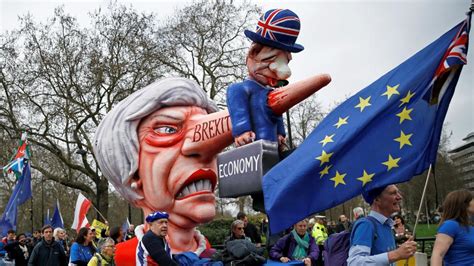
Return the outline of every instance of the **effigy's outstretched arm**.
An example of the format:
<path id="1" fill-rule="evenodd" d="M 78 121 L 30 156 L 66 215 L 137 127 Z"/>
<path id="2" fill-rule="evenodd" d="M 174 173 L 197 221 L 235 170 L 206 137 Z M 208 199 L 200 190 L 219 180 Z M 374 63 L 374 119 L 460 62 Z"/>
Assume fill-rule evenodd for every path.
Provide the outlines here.
<path id="1" fill-rule="evenodd" d="M 327 74 L 319 74 L 311 77 L 285 86 L 277 89 L 269 93 L 267 103 L 270 108 L 277 115 L 281 115 L 297 104 L 310 96 L 325 86 L 331 81 L 331 77 Z"/>
<path id="2" fill-rule="evenodd" d="M 189 128 L 185 145 L 189 150 L 196 149 L 204 145 L 210 151 L 220 151 L 233 143 L 234 139 L 232 136 L 230 115 L 227 110 L 217 112 L 195 119 Z M 270 109 L 277 115 L 281 115 L 289 109 L 305 99 L 325 86 L 332 80 L 328 74 L 320 74 L 288 85 L 275 90 L 269 93 L 267 103 Z M 208 154 L 216 154 L 212 152 Z"/>

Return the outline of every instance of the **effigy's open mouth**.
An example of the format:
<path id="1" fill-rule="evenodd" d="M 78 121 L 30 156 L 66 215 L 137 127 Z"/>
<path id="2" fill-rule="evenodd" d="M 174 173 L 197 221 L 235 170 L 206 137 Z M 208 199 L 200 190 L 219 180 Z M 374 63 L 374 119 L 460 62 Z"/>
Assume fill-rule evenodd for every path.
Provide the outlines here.
<path id="1" fill-rule="evenodd" d="M 184 199 L 193 196 L 210 193 L 213 193 L 217 183 L 217 176 L 214 171 L 210 170 L 199 169 L 192 174 L 185 182 L 177 194 L 175 198 L 179 200 L 180 199 Z"/>

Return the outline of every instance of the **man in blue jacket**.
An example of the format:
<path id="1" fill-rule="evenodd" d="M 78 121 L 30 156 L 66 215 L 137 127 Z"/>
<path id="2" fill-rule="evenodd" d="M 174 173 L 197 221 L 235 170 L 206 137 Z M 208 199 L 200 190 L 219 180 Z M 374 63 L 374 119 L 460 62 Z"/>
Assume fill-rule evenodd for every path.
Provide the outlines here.
<path id="1" fill-rule="evenodd" d="M 371 210 L 367 218 L 360 219 L 355 223 L 351 232 L 349 256 L 347 260 L 348 265 L 377 265 L 375 266 L 390 265 L 397 261 L 410 258 L 416 251 L 417 245 L 412 237 L 397 249 L 394 236 L 391 229 L 393 224 L 391 217 L 392 214 L 400 211 L 400 205 L 402 197 L 398 189 L 394 184 L 388 186 L 374 189 L 363 193 L 364 200 L 371 205 Z"/>

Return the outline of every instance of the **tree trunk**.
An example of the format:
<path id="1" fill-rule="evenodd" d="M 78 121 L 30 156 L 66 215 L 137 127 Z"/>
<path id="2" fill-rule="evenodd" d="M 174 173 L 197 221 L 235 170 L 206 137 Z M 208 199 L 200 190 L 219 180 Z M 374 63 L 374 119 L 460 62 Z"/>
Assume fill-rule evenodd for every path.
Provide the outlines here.
<path id="1" fill-rule="evenodd" d="M 108 219 L 109 196 L 108 193 L 108 181 L 103 176 L 97 184 L 96 182 L 96 198 L 94 203 L 96 208 L 97 208 L 104 217 L 106 219 Z M 104 220 L 98 212 L 95 219 L 102 220 Z"/>

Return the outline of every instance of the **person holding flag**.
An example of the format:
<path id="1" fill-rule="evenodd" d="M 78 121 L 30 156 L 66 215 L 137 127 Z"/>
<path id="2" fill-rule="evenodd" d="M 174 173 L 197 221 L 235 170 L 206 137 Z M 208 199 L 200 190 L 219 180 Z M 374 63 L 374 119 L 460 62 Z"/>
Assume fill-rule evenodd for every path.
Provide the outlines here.
<path id="1" fill-rule="evenodd" d="M 265 174 L 262 181 L 265 205 L 271 232 L 280 232 L 297 221 L 314 213 L 320 212 L 340 204 L 358 195 L 389 185 L 408 181 L 414 176 L 420 174 L 435 163 L 444 119 L 463 66 L 466 62 L 471 15 L 470 11 L 467 18 L 435 41 L 361 91 L 344 102 L 326 116 L 303 143 L 291 154 Z"/>
<path id="2" fill-rule="evenodd" d="M 398 248 L 396 248 L 395 238 L 392 232 L 393 220 L 390 218 L 393 213 L 400 211 L 400 205 L 402 197 L 398 189 L 395 185 L 375 189 L 363 194 L 365 201 L 372 206 L 368 217 L 357 220 L 351 231 L 349 256 L 347 260 L 347 265 L 388 265 L 391 263 L 411 257 L 416 251 L 417 245 L 412 236 Z"/>

